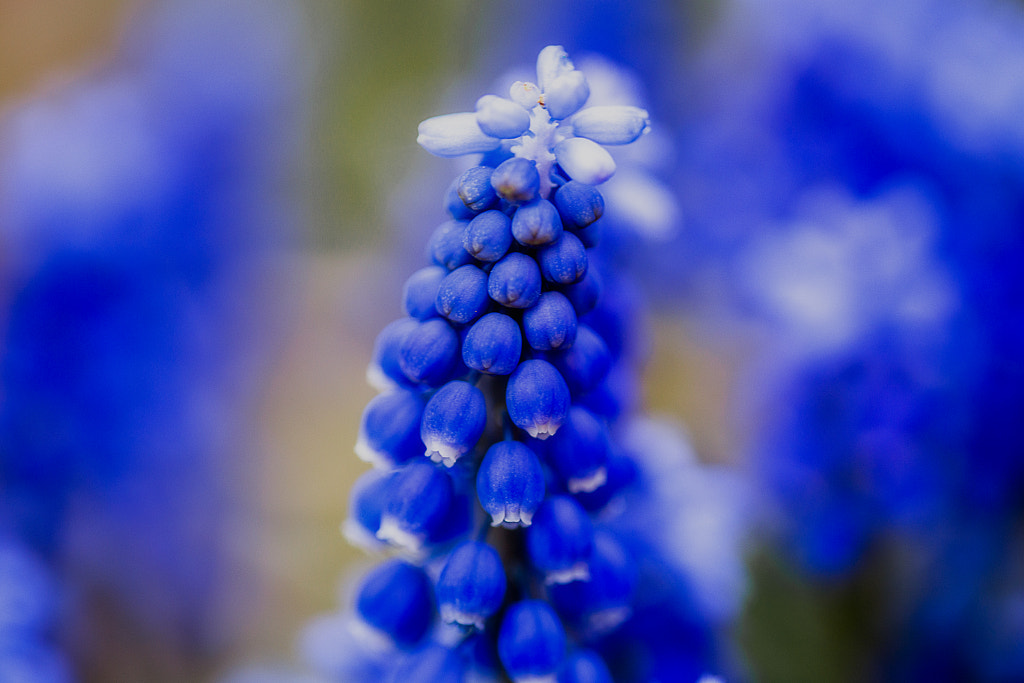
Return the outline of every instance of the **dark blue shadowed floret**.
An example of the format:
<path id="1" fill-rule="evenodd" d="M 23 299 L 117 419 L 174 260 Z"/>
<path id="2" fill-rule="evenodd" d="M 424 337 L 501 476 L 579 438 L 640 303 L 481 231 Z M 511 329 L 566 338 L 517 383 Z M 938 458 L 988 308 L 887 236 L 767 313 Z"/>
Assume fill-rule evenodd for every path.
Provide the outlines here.
<path id="1" fill-rule="evenodd" d="M 449 272 L 441 266 L 428 266 L 417 271 L 406 281 L 403 291 L 403 310 L 409 316 L 420 320 L 424 320 L 439 315 L 435 304 L 440 283 Z"/>
<path id="2" fill-rule="evenodd" d="M 562 480 L 570 493 L 593 492 L 606 483 L 609 445 L 606 427 L 586 409 L 576 406 L 569 408 L 568 418 L 558 433 L 551 437 L 547 450 L 547 460 Z"/>
<path id="3" fill-rule="evenodd" d="M 577 181 L 569 181 L 563 185 L 555 192 L 554 203 L 563 222 L 564 228 L 579 229 L 588 227 L 602 216 L 604 212 L 604 200 L 602 195 L 596 187 Z"/>
<path id="4" fill-rule="evenodd" d="M 592 262 L 588 266 L 587 273 L 580 281 L 563 287 L 559 289 L 569 300 L 575 309 L 577 316 L 585 315 L 594 309 L 600 299 L 603 292 L 603 283 Z"/>
<path id="5" fill-rule="evenodd" d="M 464 248 L 464 232 L 468 223 L 464 221 L 452 220 L 441 224 L 436 228 L 427 245 L 427 253 L 433 264 L 452 270 L 472 262 L 472 257 Z"/>
<path id="6" fill-rule="evenodd" d="M 492 312 L 483 316 L 472 325 L 463 339 L 462 348 L 462 357 L 466 367 L 483 373 L 497 375 L 508 375 L 517 367 L 522 351 L 522 334 L 518 323 L 504 313 Z"/>
<path id="7" fill-rule="evenodd" d="M 423 398 L 419 393 L 401 390 L 380 394 L 370 401 L 363 413 L 355 453 L 363 460 L 381 468 L 391 468 L 423 453 L 423 444 L 420 438 L 420 427 L 424 406 Z"/>
<path id="8" fill-rule="evenodd" d="M 570 232 L 563 232 L 558 240 L 540 250 L 538 256 L 541 272 L 545 280 L 557 284 L 569 285 L 579 281 L 584 277 L 587 271 L 588 261 L 586 250 L 580 239 Z"/>
<path id="9" fill-rule="evenodd" d="M 476 213 L 489 209 L 496 201 L 496 195 L 491 183 L 491 179 L 494 169 L 487 166 L 476 166 L 464 171 L 457 181 L 457 194 L 467 208 Z"/>
<path id="10" fill-rule="evenodd" d="M 402 346 L 409 332 L 416 329 L 418 325 L 417 320 L 410 318 L 403 318 L 388 324 L 378 335 L 374 345 L 371 362 L 367 370 L 367 378 L 369 383 L 379 390 L 386 390 L 397 386 L 412 387 L 417 383 L 408 378 L 402 368 L 400 360 Z"/>
<path id="11" fill-rule="evenodd" d="M 523 313 L 523 332 L 530 347 L 539 351 L 545 351 L 568 348 L 574 343 L 577 332 L 577 322 L 576 311 L 568 299 L 559 292 L 550 291 L 542 294 L 535 305 Z"/>
<path id="12" fill-rule="evenodd" d="M 488 210 L 475 217 L 466 228 L 464 236 L 464 247 L 468 253 L 478 260 L 484 262 L 494 262 L 503 257 L 512 244 L 511 221 L 508 216 L 498 210 Z"/>
<path id="13" fill-rule="evenodd" d="M 561 616 L 570 624 L 588 634 L 597 635 L 605 633 L 618 626 L 629 617 L 632 607 L 632 601 L 637 582 L 637 569 L 634 561 L 611 533 L 601 530 L 595 530 L 593 550 L 589 562 L 589 580 L 553 585 L 550 592 L 552 601 Z"/>
<path id="14" fill-rule="evenodd" d="M 426 448 L 426 453 L 433 461 L 442 463 L 447 467 L 451 467 L 461 457 L 472 450 L 484 431 L 487 415 L 485 398 L 478 388 L 464 381 L 456 380 L 446 384 L 428 401 L 424 411 L 420 435 Z"/>
<path id="15" fill-rule="evenodd" d="M 637 477 L 637 466 L 631 457 L 611 450 L 606 464 L 606 482 L 594 491 L 576 491 L 572 496 L 585 509 L 592 512 L 597 512 L 604 508 L 615 495 L 633 484 Z"/>
<path id="16" fill-rule="evenodd" d="M 446 622 L 483 629 L 485 620 L 498 611 L 505 596 L 506 580 L 503 564 L 496 550 L 487 544 L 476 541 L 465 541 L 452 551 L 441 571 L 437 584 L 437 596 L 441 618 Z"/>
<path id="17" fill-rule="evenodd" d="M 565 583 L 589 578 L 589 563 L 594 541 L 594 529 L 590 518 L 578 502 L 567 496 L 549 495 L 538 509 L 526 536 L 528 556 L 533 567 L 542 574 L 547 583 Z"/>
<path id="18" fill-rule="evenodd" d="M 541 246 L 553 242 L 559 238 L 563 231 L 561 220 L 553 204 L 545 199 L 538 199 L 518 207 L 512 219 L 512 234 L 516 241 L 525 246 Z"/>
<path id="19" fill-rule="evenodd" d="M 409 647 L 420 641 L 426 633 L 433 621 L 434 607 L 433 593 L 430 580 L 422 569 L 399 559 L 392 559 L 376 567 L 365 576 L 356 598 L 356 610 L 366 623 L 384 633 L 401 647 Z"/>
<path id="20" fill-rule="evenodd" d="M 525 600 L 513 605 L 505 614 L 498 635 L 498 650 L 500 659 L 506 671 L 514 681 L 538 679 L 556 674 L 564 658 L 567 638 L 561 622 L 549 604 L 540 600 Z"/>
<path id="21" fill-rule="evenodd" d="M 389 486 L 390 474 L 377 469 L 373 469 L 363 474 L 355 483 L 350 493 L 348 516 L 341 528 L 346 538 L 352 544 L 371 551 L 380 546 L 381 542 L 376 536 L 379 529 L 384 503 L 385 493 Z"/>
<path id="22" fill-rule="evenodd" d="M 487 288 L 490 298 L 501 305 L 512 308 L 528 308 L 533 305 L 541 294 L 542 278 L 536 260 L 525 254 L 514 252 L 508 254 L 494 265 L 489 274 Z"/>
<path id="23" fill-rule="evenodd" d="M 572 347 L 565 351 L 552 355 L 552 361 L 562 374 L 566 382 L 574 394 L 585 394 L 596 388 L 607 377 L 611 364 L 611 356 L 603 338 L 587 325 L 580 323 L 577 328 L 577 335 Z"/>
<path id="24" fill-rule="evenodd" d="M 399 364 L 406 377 L 411 381 L 431 386 L 439 386 L 448 380 L 458 365 L 459 355 L 459 336 L 447 321 L 439 319 L 432 319 L 420 323 L 415 327 L 407 331 L 399 348 Z"/>
<path id="25" fill-rule="evenodd" d="M 544 472 L 536 454 L 525 444 L 515 441 L 503 441 L 495 444 L 488 449 L 476 477 L 477 496 L 481 506 L 492 517 L 492 526 L 501 525 L 510 528 L 530 526 L 533 517 L 545 494 Z"/>
<path id="26" fill-rule="evenodd" d="M 513 205 L 522 205 L 532 201 L 537 198 L 540 187 L 540 178 L 535 162 L 521 158 L 515 157 L 503 162 L 495 169 L 490 181 L 494 189 L 501 198 Z"/>
<path id="27" fill-rule="evenodd" d="M 565 421 L 570 406 L 570 393 L 565 381 L 556 368 L 545 360 L 533 359 L 522 362 L 510 378 L 506 390 L 506 408 L 513 423 L 534 438 L 544 439 L 556 433 Z"/>
<path id="28" fill-rule="evenodd" d="M 380 525 L 376 536 L 382 540 L 413 552 L 419 552 L 427 538 L 438 531 L 446 520 L 454 499 L 453 483 L 444 471 L 427 461 L 412 461 L 390 475 L 385 491 Z"/>
<path id="29" fill-rule="evenodd" d="M 436 301 L 436 309 L 441 315 L 457 324 L 467 324 L 479 317 L 488 306 L 488 275 L 475 265 L 464 265 L 449 273 L 439 285 Z"/>

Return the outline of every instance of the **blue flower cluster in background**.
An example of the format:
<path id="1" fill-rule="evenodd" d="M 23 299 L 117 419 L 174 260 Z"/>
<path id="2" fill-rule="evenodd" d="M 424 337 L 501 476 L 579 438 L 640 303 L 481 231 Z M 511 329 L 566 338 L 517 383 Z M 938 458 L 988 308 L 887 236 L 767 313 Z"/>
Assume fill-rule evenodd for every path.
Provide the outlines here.
<path id="1" fill-rule="evenodd" d="M 874 676 L 896 680 L 1019 680 L 1023 634 L 1016 600 L 1023 585 L 1019 569 L 1009 569 L 1019 538 L 1024 507 L 1024 444 L 1019 417 L 1024 412 L 1020 259 L 1024 245 L 1024 129 L 1021 117 L 1024 14 L 1017 3 L 916 1 L 859 5 L 837 2 L 730 3 L 691 73 L 693 117 L 680 136 L 680 187 L 690 233 L 685 243 L 663 252 L 658 278 L 677 272 L 667 258 L 692 258 L 704 292 L 758 326 L 762 351 L 741 378 L 750 466 L 773 493 L 778 546 L 796 568 L 834 588 L 866 584 L 887 608 L 872 614 L 861 643 Z"/>
<path id="2" fill-rule="evenodd" d="M 248 418 L 253 384 L 276 338 L 277 309 L 267 283 L 285 284 L 281 247 L 296 243 L 296 217 L 286 190 L 296 168 L 303 86 L 297 8 L 285 2 L 196 1 L 156 3 L 140 12 L 110 65 L 13 106 L 0 125 L 0 298 L 3 302 L 0 374 L 0 528 L 75 579 L 74 593 L 84 608 L 92 591 L 112 597 L 127 623 L 143 624 L 164 639 L 159 648 L 196 649 L 224 637 L 228 620 L 222 612 L 229 568 L 233 458 L 251 446 Z"/>
<path id="3" fill-rule="evenodd" d="M 419 143 L 441 157 L 480 153 L 481 161 L 454 178 L 443 203 L 450 217 L 428 239 L 429 265 L 410 276 L 403 291 L 405 317 L 388 325 L 377 338 L 368 378 L 381 392 L 365 410 L 355 452 L 374 466 L 355 486 L 344 531 L 351 542 L 392 556 L 359 580 L 348 608 L 312 622 L 302 640 L 306 658 L 330 680 L 443 681 L 691 681 L 732 665 L 718 638 L 737 612 L 746 581 L 739 556 L 743 531 L 742 488 L 733 474 L 699 465 L 682 434 L 639 415 L 638 375 L 644 354 L 640 304 L 613 252 L 598 245 L 606 202 L 599 188 L 617 169 L 605 145 L 632 144 L 650 127 L 646 111 L 628 104 L 588 104 L 589 83 L 559 46 L 543 48 L 537 62 L 537 82 L 516 81 L 507 97 L 488 95 L 478 99 L 475 111 L 431 118 L 421 124 Z"/>

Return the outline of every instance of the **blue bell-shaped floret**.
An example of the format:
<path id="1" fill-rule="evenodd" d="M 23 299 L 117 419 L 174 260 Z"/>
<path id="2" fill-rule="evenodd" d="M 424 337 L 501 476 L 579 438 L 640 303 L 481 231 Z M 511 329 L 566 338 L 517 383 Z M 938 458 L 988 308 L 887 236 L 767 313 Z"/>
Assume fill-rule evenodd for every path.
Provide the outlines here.
<path id="1" fill-rule="evenodd" d="M 559 187 L 554 196 L 554 203 L 563 222 L 565 228 L 581 229 L 591 225 L 604 214 L 604 199 L 600 191 L 594 186 L 576 180 L 572 180 Z"/>
<path id="2" fill-rule="evenodd" d="M 536 199 L 540 189 L 540 176 L 535 162 L 519 157 L 514 157 L 503 162 L 495 169 L 490 181 L 495 192 L 503 199 L 513 205 L 523 205 Z"/>
<path id="3" fill-rule="evenodd" d="M 502 561 L 496 550 L 485 543 L 467 540 L 452 551 L 441 571 L 437 584 L 437 597 L 441 618 L 446 622 L 483 629 L 485 620 L 498 611 L 504 598 L 506 590 L 506 579 Z"/>
<path id="4" fill-rule="evenodd" d="M 544 439 L 556 433 L 566 419 L 570 403 L 570 395 L 568 387 L 558 370 L 545 360 L 534 359 L 521 362 L 511 376 L 506 389 L 506 408 L 513 423 L 534 438 Z"/>
<path id="5" fill-rule="evenodd" d="M 586 274 L 588 266 L 588 259 L 585 247 L 578 237 L 570 232 L 563 232 L 558 240 L 542 248 L 538 253 L 537 259 L 544 279 L 554 284 L 567 285 L 580 281 Z"/>
<path id="6" fill-rule="evenodd" d="M 419 434 L 424 406 L 422 395 L 414 391 L 397 390 L 379 395 L 370 401 L 363 413 L 355 451 L 360 459 L 382 469 L 393 468 L 423 452 L 423 444 Z"/>
<path id="7" fill-rule="evenodd" d="M 553 682 L 565 656 L 567 638 L 564 627 L 555 612 L 547 602 L 539 600 L 524 600 L 511 606 L 504 615 L 498 636 L 498 653 L 508 675 L 517 683 L 549 681 Z"/>
<path id="8" fill-rule="evenodd" d="M 535 453 L 527 445 L 514 441 L 503 441 L 492 445 L 488 450 L 477 473 L 476 484 L 477 496 L 482 507 L 492 518 L 492 526 L 502 525 L 509 528 L 530 526 L 533 516 L 544 497 L 545 487 L 543 470 Z"/>
<path id="9" fill-rule="evenodd" d="M 427 403 L 423 415 L 420 434 L 426 449 L 425 454 L 435 462 L 443 463 L 447 467 L 453 466 L 458 459 L 474 448 L 485 428 L 487 415 L 485 398 L 478 388 L 464 381 L 456 380 L 448 383 L 435 393 Z"/>
<path id="10" fill-rule="evenodd" d="M 442 280 L 439 286 L 435 303 L 438 312 L 447 319 L 457 324 L 468 324 L 480 316 L 486 309 L 489 303 L 488 290 L 488 275 L 475 265 L 467 264 L 452 271 Z"/>
<path id="11" fill-rule="evenodd" d="M 458 335 L 447 321 L 435 318 L 421 322 L 406 333 L 399 350 L 399 364 L 407 379 L 429 386 L 439 386 L 450 379 L 460 360 Z"/>
<path id="12" fill-rule="evenodd" d="M 571 302 L 576 312 L 577 317 L 585 315 L 594 309 L 600 299 L 603 292 L 603 282 L 592 260 L 588 264 L 587 274 L 578 282 L 564 286 L 559 289 Z"/>
<path id="13" fill-rule="evenodd" d="M 512 243 L 511 220 L 501 211 L 492 209 L 482 212 L 471 220 L 464 233 L 464 247 L 469 254 L 479 261 L 486 262 L 496 262 L 505 255 Z"/>
<path id="14" fill-rule="evenodd" d="M 408 316 L 421 320 L 425 320 L 439 315 L 435 305 L 438 289 L 441 282 L 449 272 L 443 267 L 434 265 L 420 269 L 408 278 L 403 289 L 403 309 Z"/>
<path id="15" fill-rule="evenodd" d="M 512 234 L 516 241 L 525 246 L 541 246 L 553 242 L 559 238 L 563 231 L 562 223 L 557 211 L 550 201 L 540 198 L 524 204 L 518 208 L 512 218 Z"/>
<path id="16" fill-rule="evenodd" d="M 413 387 L 417 384 L 408 378 L 401 367 L 400 358 L 400 351 L 403 343 L 408 333 L 418 327 L 418 321 L 412 318 L 402 318 L 388 324 L 378 335 L 375 341 L 370 364 L 367 369 L 367 380 L 370 385 L 380 391 L 384 391 L 397 387 Z"/>
<path id="17" fill-rule="evenodd" d="M 424 460 L 410 462 L 392 474 L 383 493 L 384 501 L 377 538 L 414 553 L 419 553 L 425 541 L 446 521 L 455 496 L 452 482 L 446 473 L 431 463 Z"/>
<path id="18" fill-rule="evenodd" d="M 497 199 L 495 191 L 491 184 L 491 179 L 494 169 L 488 166 L 476 166 L 468 169 L 461 174 L 457 180 L 457 194 L 462 202 L 471 212 L 478 213 L 489 209 L 496 203 Z"/>
<path id="19" fill-rule="evenodd" d="M 585 409 L 577 406 L 571 406 L 566 421 L 556 435 L 552 436 L 547 453 L 547 460 L 564 483 L 570 493 L 591 492 L 603 486 L 607 479 L 607 470 L 609 447 L 606 426 Z"/>
<path id="20" fill-rule="evenodd" d="M 464 234 L 468 222 L 459 220 L 451 220 L 443 223 L 434 230 L 427 244 L 427 254 L 433 264 L 443 267 L 449 271 L 472 262 L 472 257 L 464 248 Z"/>
<path id="21" fill-rule="evenodd" d="M 492 312 L 483 316 L 472 325 L 466 334 L 462 344 L 462 358 L 467 367 L 483 373 L 495 375 L 507 375 L 512 373 L 518 365 L 522 351 L 522 335 L 519 324 L 512 318 L 502 313 Z"/>
<path id="22" fill-rule="evenodd" d="M 399 559 L 391 559 L 371 570 L 363 579 L 356 598 L 356 609 L 362 620 L 391 639 L 400 647 L 410 647 L 420 641 L 430 628 L 434 612 L 433 592 L 430 580 L 422 569 Z"/>
<path id="23" fill-rule="evenodd" d="M 539 507 L 526 534 L 526 545 L 531 564 L 543 575 L 547 583 L 565 583 L 589 578 L 589 563 L 594 541 L 594 528 L 589 516 L 575 500 L 566 496 L 549 495 Z"/>
<path id="24" fill-rule="evenodd" d="M 447 189 L 442 203 L 442 207 L 451 217 L 457 221 L 467 221 L 473 218 L 477 212 L 468 207 L 459 195 L 459 187 L 461 178 L 457 177 L 452 182 Z"/>
<path id="25" fill-rule="evenodd" d="M 535 305 L 524 312 L 522 322 L 523 332 L 530 347 L 539 351 L 548 351 L 568 348 L 574 343 L 577 332 L 577 315 L 572 303 L 561 293 L 554 290 L 542 293 Z"/>
<path id="26" fill-rule="evenodd" d="M 488 275 L 488 294 L 491 299 L 504 306 L 519 309 L 528 308 L 534 304 L 541 295 L 542 279 L 538 265 L 534 259 L 523 253 L 514 252 L 508 254 L 495 264 Z"/>

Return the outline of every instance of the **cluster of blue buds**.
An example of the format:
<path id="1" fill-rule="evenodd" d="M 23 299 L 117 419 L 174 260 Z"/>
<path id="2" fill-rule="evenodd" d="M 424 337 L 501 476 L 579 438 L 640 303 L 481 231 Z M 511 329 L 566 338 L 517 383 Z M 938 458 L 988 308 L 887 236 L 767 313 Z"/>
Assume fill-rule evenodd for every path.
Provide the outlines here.
<path id="1" fill-rule="evenodd" d="M 356 483 L 344 531 L 351 542 L 392 555 L 363 578 L 354 598 L 356 615 L 343 626 L 331 617 L 312 626 L 306 642 L 332 642 L 332 648 L 311 646 L 322 668 L 341 678 L 358 676 L 417 682 L 481 680 L 596 682 L 636 679 L 636 651 L 614 662 L 601 648 L 632 617 L 640 573 L 630 542 L 602 517 L 638 477 L 637 466 L 614 433 L 628 399 L 622 395 L 628 317 L 596 250 L 604 200 L 598 186 L 612 176 L 616 163 L 604 146 L 629 144 L 649 130 L 648 113 L 634 106 L 587 106 L 589 85 L 560 46 L 543 48 L 537 62 L 537 83 L 515 82 L 508 97 L 483 96 L 474 111 L 435 117 L 420 124 L 419 144 L 438 156 L 483 155 L 480 161 L 454 179 L 443 202 L 449 217 L 431 235 L 426 250 L 431 263 L 408 278 L 403 292 L 404 317 L 385 327 L 376 342 L 367 380 L 381 391 L 364 412 L 355 453 L 374 467 Z M 360 665 L 339 663 L 340 642 L 359 643 Z"/>

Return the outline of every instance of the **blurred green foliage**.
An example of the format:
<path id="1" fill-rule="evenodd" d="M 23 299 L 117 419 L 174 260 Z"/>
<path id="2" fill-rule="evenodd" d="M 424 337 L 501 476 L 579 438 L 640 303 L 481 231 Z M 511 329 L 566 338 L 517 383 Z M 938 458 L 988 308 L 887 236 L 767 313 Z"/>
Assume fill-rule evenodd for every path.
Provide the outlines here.
<path id="1" fill-rule="evenodd" d="M 483 9 L 468 0 L 443 0 L 426 4 L 405 0 L 394 2 L 305 0 L 317 58 L 313 104 L 311 140 L 312 171 L 308 189 L 312 215 L 314 249 L 373 247 L 388 230 L 382 198 L 390 196 L 389 186 L 398 181 L 419 150 L 415 143 L 417 123 L 436 109 L 446 87 L 470 70 L 480 37 L 471 29 Z"/>

